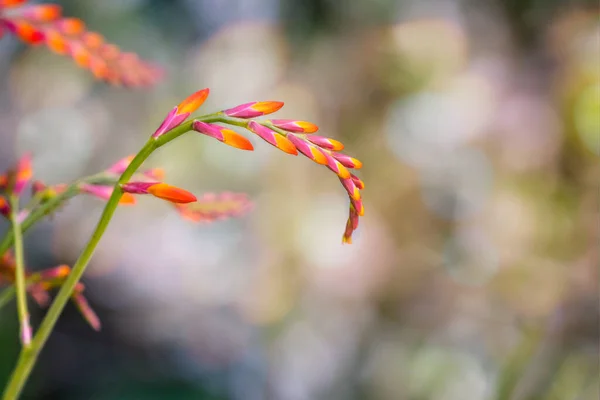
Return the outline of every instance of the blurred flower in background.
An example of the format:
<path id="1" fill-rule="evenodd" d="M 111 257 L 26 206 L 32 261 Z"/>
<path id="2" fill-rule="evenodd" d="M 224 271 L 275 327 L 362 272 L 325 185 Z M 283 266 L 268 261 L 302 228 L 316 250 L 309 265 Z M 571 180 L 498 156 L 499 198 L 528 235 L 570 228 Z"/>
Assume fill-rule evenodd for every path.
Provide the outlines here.
<path id="1" fill-rule="evenodd" d="M 28 150 L 40 179 L 53 185 L 103 168 L 137 150 L 172 106 L 197 89 L 212 88 L 203 110 L 215 111 L 251 101 L 279 99 L 287 103 L 276 118 L 299 118 L 317 123 L 323 135 L 342 141 L 364 164 L 366 214 L 352 246 L 342 246 L 338 235 L 347 218 L 345 194 L 331 174 L 314 164 L 288 157 L 254 136 L 254 155 L 190 133 L 152 156 L 147 167 L 164 166 L 170 183 L 200 194 L 226 191 L 247 192 L 254 210 L 244 217 L 200 225 L 181 219 L 169 205 L 139 196 L 137 207 L 119 209 L 84 278 L 87 298 L 103 322 L 103 332 L 93 333 L 72 307 L 63 315 L 25 392 L 27 399 L 377 399 L 483 400 L 488 399 L 597 399 L 600 394 L 598 362 L 598 253 L 600 157 L 600 27 L 597 1 L 430 0 L 330 1 L 326 0 L 68 1 L 56 2 L 115 43 L 163 66 L 167 73 L 158 86 L 130 91 L 98 84 L 89 73 L 42 48 L 26 48 L 8 35 L 0 41 L 0 120 L 0 171 Z M 72 200 L 62 211 L 27 235 L 27 264 L 37 270 L 74 262 L 98 219 L 103 203 L 84 196 Z M 14 306 L 0 309 L 0 383 L 6 379 L 15 359 L 18 337 Z M 33 311 L 34 326 L 42 313 Z"/>

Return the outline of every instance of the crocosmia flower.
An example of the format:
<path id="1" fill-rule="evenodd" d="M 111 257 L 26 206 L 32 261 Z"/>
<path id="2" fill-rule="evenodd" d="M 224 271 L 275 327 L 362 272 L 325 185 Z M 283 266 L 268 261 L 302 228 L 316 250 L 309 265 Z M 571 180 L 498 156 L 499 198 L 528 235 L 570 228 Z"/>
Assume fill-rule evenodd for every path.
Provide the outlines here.
<path id="1" fill-rule="evenodd" d="M 209 94 L 209 89 L 206 88 L 196 92 L 185 99 L 179 105 L 172 109 L 152 136 L 152 137 L 157 138 L 166 132 L 180 125 L 195 111 L 204 103 Z"/>

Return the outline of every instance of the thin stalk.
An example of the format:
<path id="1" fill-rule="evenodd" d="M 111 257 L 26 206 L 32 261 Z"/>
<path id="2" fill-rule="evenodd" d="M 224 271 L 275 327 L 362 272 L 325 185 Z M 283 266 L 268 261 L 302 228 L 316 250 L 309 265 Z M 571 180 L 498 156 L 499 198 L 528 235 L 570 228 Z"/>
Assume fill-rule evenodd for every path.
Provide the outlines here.
<path id="1" fill-rule="evenodd" d="M 132 176 L 153 151 L 191 130 L 193 120 L 186 122 L 155 139 L 150 139 L 132 160 L 115 185 L 111 196 L 107 202 L 93 234 L 80 255 L 51 305 L 46 315 L 33 339 L 29 348 L 23 348 L 4 393 L 2 400 L 15 400 L 21 392 L 43 347 L 48 339 L 59 317 L 91 259 L 114 213 L 123 194 L 120 184 L 128 182 Z M 223 117 L 217 113 L 204 116 L 196 119 L 206 122 L 220 121 Z"/>
<path id="2" fill-rule="evenodd" d="M 17 300 L 17 308 L 19 320 L 21 342 L 25 350 L 30 346 L 31 338 L 31 333 L 30 318 L 27 306 L 27 298 L 25 276 L 22 234 L 21 227 L 18 216 L 19 208 L 19 200 L 17 195 L 12 194 L 9 196 L 11 209 L 10 214 L 10 218 L 14 240 L 15 266 L 15 285 Z"/>
<path id="3" fill-rule="evenodd" d="M 41 351 L 66 304 L 69 300 L 77 284 L 84 272 L 118 205 L 123 192 L 119 184 L 128 181 L 133 174 L 156 148 L 155 140 L 150 140 L 146 144 L 134 158 L 115 186 L 111 196 L 107 202 L 96 228 L 55 298 L 31 343 L 31 347 L 22 349 L 19 359 L 3 395 L 3 400 L 12 400 L 17 398 L 21 392 Z"/>

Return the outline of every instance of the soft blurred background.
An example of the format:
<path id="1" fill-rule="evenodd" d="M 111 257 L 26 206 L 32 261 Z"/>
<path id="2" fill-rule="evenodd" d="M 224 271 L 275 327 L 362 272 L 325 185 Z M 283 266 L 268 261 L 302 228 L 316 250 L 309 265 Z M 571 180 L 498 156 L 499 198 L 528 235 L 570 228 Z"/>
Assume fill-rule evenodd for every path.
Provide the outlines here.
<path id="1" fill-rule="evenodd" d="M 199 193 L 229 190 L 250 194 L 255 209 L 243 218 L 199 226 L 181 218 L 163 202 L 144 197 L 136 207 L 119 209 L 85 276 L 87 296 L 103 322 L 103 331 L 94 332 L 69 304 L 28 383 L 24 399 L 47 399 L 418 400 L 599 399 L 599 321 L 598 274 L 600 150 L 600 23 L 597 1 L 537 0 L 72 0 L 60 2 L 66 14 L 79 17 L 114 43 L 166 68 L 166 77 L 154 88 L 129 90 L 96 83 L 89 72 L 43 48 L 32 48 L 7 35 L 0 42 L 0 169 L 8 168 L 24 151 L 33 151 L 36 177 L 54 185 L 101 170 L 140 147 L 170 109 L 193 91 L 210 86 L 211 95 L 202 109 L 210 112 L 254 100 L 282 100 L 287 104 L 277 116 L 315 121 L 323 134 L 345 142 L 348 152 L 363 161 L 366 213 L 352 246 L 340 244 L 347 213 L 347 197 L 334 174 L 302 157 L 290 157 L 252 136 L 256 152 L 242 152 L 192 132 L 153 155 L 147 165 L 165 167 L 168 182 Z M 31 270 L 75 261 L 99 217 L 103 202 L 90 197 L 77 199 L 26 236 L 26 258 Z M 16 314 L 12 303 L 0 311 L 0 384 L 6 380 L 18 350 Z M 35 327 L 44 313 L 31 303 Z"/>

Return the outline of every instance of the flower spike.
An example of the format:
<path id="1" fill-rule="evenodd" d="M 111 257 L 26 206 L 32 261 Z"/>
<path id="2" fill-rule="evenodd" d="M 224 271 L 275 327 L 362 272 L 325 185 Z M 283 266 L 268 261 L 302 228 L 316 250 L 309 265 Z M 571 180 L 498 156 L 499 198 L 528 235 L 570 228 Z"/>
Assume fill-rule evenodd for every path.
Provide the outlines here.
<path id="1" fill-rule="evenodd" d="M 179 105 L 172 109 L 152 136 L 153 138 L 157 138 L 168 131 L 180 125 L 196 110 L 204 103 L 209 94 L 209 89 L 205 88 L 196 92 L 185 99 Z"/>
<path id="2" fill-rule="evenodd" d="M 252 118 L 269 114 L 273 113 L 277 111 L 283 107 L 284 103 L 277 101 L 263 101 L 261 102 L 253 102 L 240 105 L 223 111 L 227 116 L 241 118 Z"/>
<path id="3" fill-rule="evenodd" d="M 55 4 L 33 4 L 16 7 L 26 2 L 21 0 L 0 0 L 0 9 L 9 8 L 8 12 L 0 13 L 0 33 L 5 28 L 27 43 L 33 45 L 44 44 L 55 53 L 71 57 L 78 65 L 91 71 L 95 77 L 115 85 L 132 86 L 142 86 L 153 84 L 163 73 L 155 66 L 140 60 L 128 53 L 121 52 L 118 47 L 104 42 L 104 38 L 99 34 L 87 31 L 84 23 L 76 18 L 67 18 L 62 15 L 62 8 Z"/>

